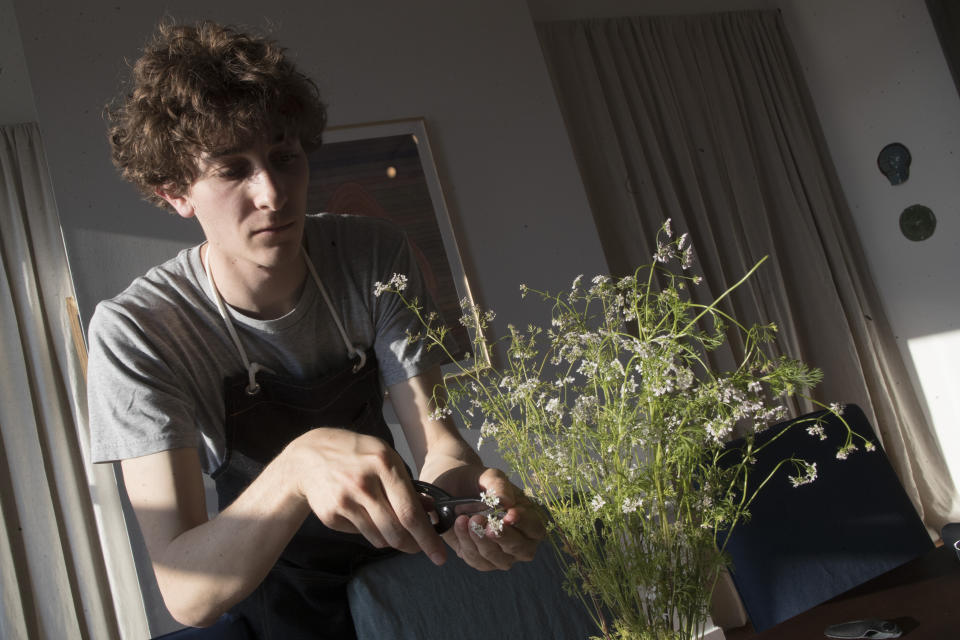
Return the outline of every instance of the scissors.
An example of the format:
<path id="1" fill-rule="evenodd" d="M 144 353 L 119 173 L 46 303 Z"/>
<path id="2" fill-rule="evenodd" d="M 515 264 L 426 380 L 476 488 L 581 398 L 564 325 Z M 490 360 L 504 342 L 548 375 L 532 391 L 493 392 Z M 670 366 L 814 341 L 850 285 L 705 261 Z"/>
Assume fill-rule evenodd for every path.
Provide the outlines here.
<path id="1" fill-rule="evenodd" d="M 829 626 L 824 632 L 825 636 L 829 638 L 869 639 L 876 640 L 897 638 L 901 636 L 901 630 L 897 624 L 890 621 L 875 619 L 867 619 L 848 622 Z"/>
<path id="2" fill-rule="evenodd" d="M 494 509 L 478 497 L 454 497 L 438 487 L 426 482 L 414 480 L 413 484 L 418 493 L 433 499 L 433 508 L 437 518 L 434 527 L 437 533 L 442 533 L 450 529 L 460 515 L 487 515 L 494 512 Z"/>

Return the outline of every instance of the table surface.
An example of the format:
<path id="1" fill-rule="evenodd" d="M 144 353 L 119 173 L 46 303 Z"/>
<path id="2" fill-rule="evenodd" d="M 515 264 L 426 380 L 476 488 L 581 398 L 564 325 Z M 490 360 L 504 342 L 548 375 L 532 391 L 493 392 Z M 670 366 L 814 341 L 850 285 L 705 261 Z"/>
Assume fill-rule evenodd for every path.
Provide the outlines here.
<path id="1" fill-rule="evenodd" d="M 832 599 L 760 633 L 756 633 L 749 628 L 726 630 L 726 640 L 812 640 L 825 637 L 823 631 L 830 625 L 854 620 L 875 618 L 895 621 L 903 631 L 902 637 L 912 640 L 960 640 L 960 562 L 953 547 L 941 546 L 920 557 Z"/>

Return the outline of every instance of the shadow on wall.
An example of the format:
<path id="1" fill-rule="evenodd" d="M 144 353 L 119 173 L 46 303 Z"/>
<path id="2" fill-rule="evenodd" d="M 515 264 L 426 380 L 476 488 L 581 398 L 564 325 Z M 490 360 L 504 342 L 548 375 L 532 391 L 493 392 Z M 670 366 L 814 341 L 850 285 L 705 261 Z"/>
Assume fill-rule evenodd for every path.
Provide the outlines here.
<path id="1" fill-rule="evenodd" d="M 89 322 L 96 304 L 101 300 L 111 298 L 124 290 L 134 278 L 146 273 L 149 269 L 177 255 L 179 251 L 197 244 L 203 240 L 199 225 L 192 221 L 183 221 L 189 224 L 179 225 L 185 232 L 182 240 L 116 233 L 90 229 L 72 229 L 71 238 L 67 238 L 68 253 L 82 255 L 83 259 L 70 260 L 72 276 L 77 292 L 83 326 Z M 156 216 L 169 215 L 157 209 Z M 174 220 L 169 220 L 170 225 L 174 227 Z M 109 251 L 103 251 L 103 247 L 109 247 Z"/>

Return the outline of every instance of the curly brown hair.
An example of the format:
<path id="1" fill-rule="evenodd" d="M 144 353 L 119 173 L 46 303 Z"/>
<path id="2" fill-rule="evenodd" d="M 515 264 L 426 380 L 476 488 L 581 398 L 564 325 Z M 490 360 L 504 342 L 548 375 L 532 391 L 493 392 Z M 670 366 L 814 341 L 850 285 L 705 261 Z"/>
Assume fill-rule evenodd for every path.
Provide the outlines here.
<path id="1" fill-rule="evenodd" d="M 327 113 L 315 83 L 296 69 L 277 42 L 205 20 L 195 25 L 160 24 L 140 57 L 132 66 L 126 89 L 107 108 L 108 133 L 113 162 L 125 179 L 133 182 L 154 205 L 169 206 L 156 192 L 159 187 L 173 196 L 182 195 L 199 175 L 198 158 L 203 153 L 215 154 L 251 146 L 263 135 L 295 135 L 307 153 L 319 147 Z"/>

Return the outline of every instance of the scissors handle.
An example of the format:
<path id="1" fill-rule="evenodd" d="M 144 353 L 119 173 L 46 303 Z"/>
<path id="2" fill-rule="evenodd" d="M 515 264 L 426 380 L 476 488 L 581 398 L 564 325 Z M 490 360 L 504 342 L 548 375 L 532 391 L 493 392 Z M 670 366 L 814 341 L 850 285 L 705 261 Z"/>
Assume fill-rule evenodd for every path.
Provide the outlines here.
<path id="1" fill-rule="evenodd" d="M 419 493 L 427 495 L 436 500 L 448 500 L 453 497 L 437 486 L 420 480 L 413 480 L 414 487 Z"/>
<path id="2" fill-rule="evenodd" d="M 462 498 L 456 498 L 451 496 L 443 490 L 436 486 L 422 481 L 414 480 L 413 484 L 417 491 L 432 498 L 434 502 L 434 507 L 438 516 L 438 522 L 433 525 L 437 533 L 443 533 L 451 528 L 459 515 L 468 515 L 487 514 L 493 510 L 478 497 Z"/>

